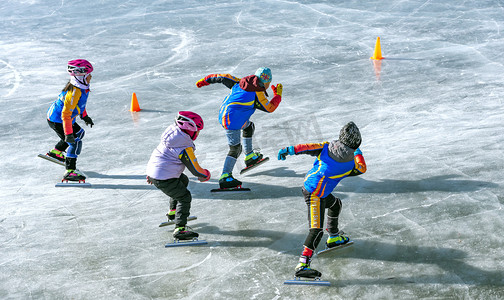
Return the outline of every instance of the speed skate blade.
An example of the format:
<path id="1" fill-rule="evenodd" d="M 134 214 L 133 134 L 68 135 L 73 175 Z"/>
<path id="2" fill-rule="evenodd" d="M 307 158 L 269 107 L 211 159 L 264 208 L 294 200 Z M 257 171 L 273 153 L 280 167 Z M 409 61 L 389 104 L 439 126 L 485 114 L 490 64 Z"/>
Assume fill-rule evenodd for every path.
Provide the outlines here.
<path id="1" fill-rule="evenodd" d="M 353 245 L 354 243 L 354 241 L 350 241 L 346 243 L 332 248 L 326 248 L 316 253 L 316 255 L 325 254 L 332 251 L 337 250 L 339 250 Z"/>
<path id="2" fill-rule="evenodd" d="M 167 248 L 172 247 L 193 246 L 202 245 L 207 244 L 207 241 L 203 240 L 199 240 L 195 239 L 196 240 L 176 240 L 172 243 L 169 243 L 165 244 L 166 249 Z"/>
<path id="3" fill-rule="evenodd" d="M 68 181 L 70 182 L 61 182 L 56 184 L 55 187 L 79 187 L 84 188 L 91 187 L 91 183 L 81 182 L 72 182 Z"/>
<path id="4" fill-rule="evenodd" d="M 40 154 L 38 154 L 38 158 L 39 157 L 52 162 L 62 166 L 65 166 L 65 163 L 58 160 L 52 157 L 46 155 Z"/>
<path id="5" fill-rule="evenodd" d="M 161 227 L 162 227 L 170 225 L 175 224 L 175 220 L 168 220 L 170 221 L 163 222 L 158 226 Z M 195 216 L 190 216 L 187 218 L 187 222 L 188 221 L 196 220 L 198 218 Z"/>
<path id="6" fill-rule="evenodd" d="M 256 167 L 261 165 L 269 160 L 269 157 L 264 157 L 264 158 L 260 160 L 260 161 L 253 165 L 249 167 L 247 167 L 243 169 L 240 171 L 240 175 L 249 171 L 255 168 Z"/>
<path id="7" fill-rule="evenodd" d="M 321 278 L 315 278 L 313 279 L 296 277 L 295 278 L 294 280 L 286 280 L 284 283 L 284 284 L 289 285 L 309 285 L 326 286 L 330 286 L 330 282 L 328 281 L 323 281 L 319 279 Z"/>

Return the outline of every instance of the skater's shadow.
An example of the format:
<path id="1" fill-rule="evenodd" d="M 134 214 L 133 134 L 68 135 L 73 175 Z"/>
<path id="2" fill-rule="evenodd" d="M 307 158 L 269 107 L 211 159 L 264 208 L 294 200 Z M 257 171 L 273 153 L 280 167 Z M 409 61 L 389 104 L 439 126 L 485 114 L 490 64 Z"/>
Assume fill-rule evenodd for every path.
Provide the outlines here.
<path id="1" fill-rule="evenodd" d="M 120 189 L 139 190 L 147 190 L 156 189 L 155 187 L 147 184 L 141 185 L 121 184 L 91 184 L 91 188 L 94 189 Z"/>
<path id="2" fill-rule="evenodd" d="M 277 168 L 260 171 L 251 170 L 243 175 L 243 176 L 247 177 L 264 176 L 268 176 L 281 178 L 294 177 L 302 178 L 306 175 L 303 173 L 298 173 L 295 171 L 286 167 L 279 167 Z"/>
<path id="3" fill-rule="evenodd" d="M 291 252 L 294 248 L 298 252 L 302 247 L 300 246 L 305 238 L 305 234 L 289 233 L 282 231 L 255 229 L 233 230 L 222 230 L 216 226 L 206 225 L 209 223 L 198 223 L 198 233 L 207 235 L 211 234 L 216 236 L 212 243 L 212 246 L 223 247 L 262 247 L 271 249 L 280 252 Z M 221 240 L 219 240 L 219 236 L 226 236 Z"/>
<path id="4" fill-rule="evenodd" d="M 496 271 L 489 271 L 480 269 L 464 262 L 470 260 L 465 252 L 457 249 L 414 245 L 402 245 L 392 244 L 374 241 L 356 240 L 353 251 L 347 252 L 335 252 L 319 257 L 319 261 L 330 260 L 346 257 L 361 260 L 367 260 L 375 262 L 380 261 L 391 263 L 388 269 L 399 268 L 403 268 L 406 272 L 400 272 L 400 269 L 396 273 L 410 276 L 389 276 L 385 278 L 380 278 L 381 271 L 373 269 L 377 266 L 370 267 L 368 272 L 373 272 L 378 276 L 368 279 L 344 279 L 338 280 L 338 286 L 344 286 L 413 283 L 418 282 L 424 284 L 428 283 L 433 284 L 470 284 L 492 286 L 504 286 L 504 271 L 500 270 Z M 432 274 L 432 270 L 426 275 L 419 274 L 426 264 L 434 265 L 445 271 L 443 274 Z M 344 275 L 340 274 L 335 276 L 339 277 Z"/>
<path id="5" fill-rule="evenodd" d="M 214 193 L 210 192 L 211 189 L 218 189 L 219 185 L 217 180 L 208 182 L 211 184 L 196 184 L 192 185 L 190 184 L 189 189 L 193 193 L 193 197 L 208 197 L 208 193 L 212 195 L 210 196 L 215 199 L 230 200 L 242 200 L 265 199 L 277 199 L 283 197 L 302 197 L 301 186 L 291 187 L 286 187 L 273 184 L 253 183 L 244 182 L 242 187 L 251 189 L 251 191 L 216 192 Z"/>
<path id="6" fill-rule="evenodd" d="M 409 193 L 433 191 L 448 192 L 471 192 L 479 190 L 483 188 L 495 188 L 500 185 L 491 182 L 465 179 L 454 179 L 461 176 L 454 174 L 451 175 L 447 175 L 435 176 L 428 178 L 416 180 L 401 180 L 385 179 L 378 181 L 371 181 L 361 177 L 358 177 L 354 179 L 342 181 L 341 185 L 337 187 L 337 191 L 342 192 L 371 193 Z"/>
<path id="7" fill-rule="evenodd" d="M 85 171 L 86 175 L 91 178 L 97 178 L 116 179 L 141 179 L 145 180 L 146 179 L 146 175 L 130 175 L 112 174 L 114 175 L 104 174 L 100 173 L 91 171 Z"/>

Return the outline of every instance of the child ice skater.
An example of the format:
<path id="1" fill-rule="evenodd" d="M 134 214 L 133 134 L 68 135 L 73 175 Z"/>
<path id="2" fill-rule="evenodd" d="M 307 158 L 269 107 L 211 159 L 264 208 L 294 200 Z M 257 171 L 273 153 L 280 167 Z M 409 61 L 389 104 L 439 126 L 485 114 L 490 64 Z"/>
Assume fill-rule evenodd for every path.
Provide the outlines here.
<path id="1" fill-rule="evenodd" d="M 240 187 L 242 183 L 233 177 L 232 172 L 237 159 L 242 151 L 242 147 L 240 139 L 240 134 L 242 134 L 242 139 L 245 152 L 245 163 L 246 167 L 250 167 L 260 162 L 263 157 L 261 153 L 253 151 L 252 139 L 255 129 L 254 123 L 249 120 L 256 108 L 269 113 L 274 112 L 279 105 L 281 101 L 282 92 L 283 88 L 281 84 L 271 86 L 274 96 L 269 102 L 266 91 L 270 86 L 272 79 L 271 69 L 262 67 L 256 71 L 255 75 L 250 75 L 240 79 L 229 74 L 211 74 L 200 80 L 196 84 L 198 88 L 215 83 L 222 83 L 231 90 L 230 94 L 224 99 L 220 107 L 219 118 L 222 127 L 225 129 L 228 142 L 229 150 L 224 163 L 222 173 L 219 179 L 219 185 L 221 189 L 226 189 Z"/>
<path id="2" fill-rule="evenodd" d="M 197 238 L 200 235 L 186 226 L 188 217 L 190 212 L 192 197 L 190 192 L 187 188 L 189 181 L 188 177 L 183 172 L 186 168 L 202 182 L 206 181 L 210 179 L 210 172 L 206 169 L 201 168 L 194 153 L 195 149 L 194 141 L 198 136 L 204 125 L 202 118 L 196 113 L 188 111 L 179 111 L 174 123 L 167 128 L 162 135 L 160 143 L 152 153 L 147 166 L 147 182 L 154 185 L 168 196 L 170 197 L 168 219 L 175 221 L 175 229 L 173 235 L 175 239 L 182 240 Z"/>
<path id="3" fill-rule="evenodd" d="M 340 130 L 339 139 L 331 142 L 300 144 L 279 150 L 278 159 L 285 160 L 288 155 L 308 154 L 316 157 L 313 168 L 306 174 L 302 191 L 306 203 L 308 207 L 309 233 L 304 243 L 304 247 L 299 262 L 295 269 L 295 276 L 313 278 L 322 276 L 320 272 L 310 268 L 311 258 L 323 235 L 324 217 L 325 209 L 328 209 L 327 228 L 329 235 L 325 245 L 330 248 L 350 242 L 349 238 L 343 235 L 338 228 L 338 219 L 342 205 L 341 200 L 330 194 L 336 186 L 344 177 L 360 175 L 366 172 L 366 163 L 359 147 L 361 143 L 361 135 L 359 129 L 353 122 L 349 122 Z"/>
<path id="4" fill-rule="evenodd" d="M 66 171 L 62 180 L 78 181 L 87 179 L 84 175 L 80 174 L 76 167 L 77 158 L 81 151 L 82 147 L 82 142 L 85 132 L 76 122 L 76 117 L 79 115 L 85 124 L 92 127 L 94 124 L 92 120 L 88 115 L 86 109 L 86 105 L 90 89 L 91 74 L 93 67 L 89 61 L 82 59 L 68 61 L 67 70 L 71 78 L 60 94 L 57 100 L 53 102 L 47 112 L 48 124 L 56 133 L 60 139 L 53 149 L 46 154 L 47 155 L 65 163 Z M 66 157 L 64 153 L 66 150 Z"/>

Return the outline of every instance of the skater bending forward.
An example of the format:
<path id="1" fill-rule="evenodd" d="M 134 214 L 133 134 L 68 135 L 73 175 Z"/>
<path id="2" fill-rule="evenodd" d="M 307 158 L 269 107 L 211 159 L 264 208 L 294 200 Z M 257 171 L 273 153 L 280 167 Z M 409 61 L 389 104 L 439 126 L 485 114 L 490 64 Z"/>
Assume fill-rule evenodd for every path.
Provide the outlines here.
<path id="1" fill-rule="evenodd" d="M 295 276 L 313 278 L 322 276 L 320 272 L 310 268 L 310 262 L 314 252 L 323 236 L 324 216 L 325 209 L 328 209 L 327 218 L 327 230 L 329 234 L 326 245 L 329 249 L 349 242 L 349 238 L 343 235 L 338 228 L 338 218 L 342 207 L 341 200 L 330 194 L 336 186 L 344 177 L 360 175 L 366 172 L 366 163 L 359 147 L 361 143 L 361 135 L 359 129 L 353 122 L 349 122 L 341 129 L 338 140 L 320 143 L 300 144 L 281 149 L 278 154 L 278 160 L 285 160 L 288 155 L 308 154 L 316 157 L 313 168 L 306 174 L 302 191 L 306 203 L 308 207 L 309 233 L 304 243 L 304 248 L 300 257 L 299 262 L 295 269 Z"/>
<path id="2" fill-rule="evenodd" d="M 56 133 L 60 139 L 53 149 L 46 154 L 47 155 L 65 163 L 66 171 L 62 180 L 77 181 L 85 180 L 87 178 L 79 172 L 76 167 L 77 158 L 81 151 L 82 147 L 82 142 L 85 132 L 76 122 L 76 117 L 79 116 L 88 125 L 92 127 L 94 124 L 92 120 L 87 114 L 86 109 L 86 105 L 90 89 L 91 74 L 93 67 L 89 61 L 82 59 L 68 61 L 67 70 L 71 78 L 60 94 L 57 100 L 53 102 L 47 112 L 48 124 Z M 66 150 L 66 157 L 64 153 Z"/>
<path id="3" fill-rule="evenodd" d="M 203 129 L 204 124 L 202 119 L 197 113 L 186 111 L 180 111 L 177 116 L 174 123 L 167 128 L 162 135 L 160 143 L 152 153 L 147 166 L 147 182 L 154 185 L 168 196 L 170 197 L 169 210 L 167 214 L 168 220 L 174 220 L 176 225 L 173 235 L 175 239 L 184 240 L 196 238 L 200 235 L 186 226 L 188 217 L 190 212 L 192 197 L 190 192 L 187 188 L 189 181 L 188 177 L 183 172 L 186 168 L 202 182 L 206 181 L 210 179 L 210 172 L 200 167 L 194 153 L 195 149 L 194 141 L 198 137 L 199 131 Z"/>
<path id="4" fill-rule="evenodd" d="M 198 88 L 215 83 L 222 83 L 231 90 L 230 94 L 224 99 L 220 107 L 219 118 L 222 127 L 225 129 L 228 142 L 229 150 L 225 160 L 222 172 L 219 181 L 219 185 L 221 189 L 233 188 L 240 187 L 242 183 L 231 175 L 237 159 L 242 151 L 242 147 L 240 138 L 241 133 L 245 152 L 245 163 L 246 167 L 250 167 L 260 162 L 264 158 L 262 154 L 253 151 L 252 139 L 255 129 L 254 123 L 249 120 L 256 108 L 269 113 L 274 112 L 279 105 L 281 101 L 282 92 L 283 88 L 281 84 L 271 86 L 274 96 L 269 102 L 266 91 L 270 86 L 272 78 L 271 70 L 268 68 L 259 68 L 254 75 L 250 75 L 240 79 L 229 74 L 211 74 L 200 80 L 196 84 Z"/>

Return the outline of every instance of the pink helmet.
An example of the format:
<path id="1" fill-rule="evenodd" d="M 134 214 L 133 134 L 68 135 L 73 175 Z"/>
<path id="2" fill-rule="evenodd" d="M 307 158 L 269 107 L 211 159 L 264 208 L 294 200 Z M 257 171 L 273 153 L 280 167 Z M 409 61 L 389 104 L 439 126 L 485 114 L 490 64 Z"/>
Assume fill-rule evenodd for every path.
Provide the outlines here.
<path id="1" fill-rule="evenodd" d="M 187 111 L 180 111 L 177 116 L 175 120 L 175 121 L 179 128 L 183 129 L 184 130 L 195 131 L 199 131 L 203 129 L 204 125 L 203 119 L 197 114 L 193 112 Z"/>
<path id="2" fill-rule="evenodd" d="M 90 73 L 94 70 L 92 64 L 88 61 L 84 59 L 78 59 L 76 60 L 69 60 L 67 70 L 71 76 L 82 76 Z"/>

